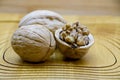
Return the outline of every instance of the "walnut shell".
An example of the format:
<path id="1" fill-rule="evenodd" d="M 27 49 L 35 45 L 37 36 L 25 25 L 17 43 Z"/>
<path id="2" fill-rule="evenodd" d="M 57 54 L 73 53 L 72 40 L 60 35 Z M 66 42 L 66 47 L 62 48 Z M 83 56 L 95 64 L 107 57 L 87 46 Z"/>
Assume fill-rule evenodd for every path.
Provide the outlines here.
<path id="1" fill-rule="evenodd" d="M 60 28 L 66 24 L 66 22 L 62 16 L 57 13 L 51 11 L 45 10 L 37 10 L 35 11 L 34 11 L 28 14 L 24 17 L 22 18 L 19 24 L 19 27 L 23 26 L 36 24 L 43 25 L 48 28 L 48 29 L 54 33 L 56 29 L 57 30 L 59 28 Z"/>
<path id="2" fill-rule="evenodd" d="M 66 57 L 72 59 L 79 59 L 83 57 L 88 51 L 91 46 L 92 46 L 94 42 L 94 38 L 93 38 L 92 34 L 89 34 L 88 36 L 90 40 L 89 39 L 89 44 L 84 46 L 76 47 L 78 48 L 73 48 L 68 44 L 60 39 L 60 33 L 62 30 L 63 29 L 59 29 L 55 31 L 55 36 L 57 43 L 59 49 L 62 54 Z"/>
<path id="3" fill-rule="evenodd" d="M 48 29 L 41 25 L 26 25 L 28 26 L 23 26 L 16 30 L 12 37 L 11 42 L 12 47 L 17 54 L 25 61 L 32 62 L 39 62 L 44 61 L 49 58 L 50 55 L 52 55 L 55 49 L 56 45 L 56 43 L 53 36 L 52 31 L 51 33 Z"/>

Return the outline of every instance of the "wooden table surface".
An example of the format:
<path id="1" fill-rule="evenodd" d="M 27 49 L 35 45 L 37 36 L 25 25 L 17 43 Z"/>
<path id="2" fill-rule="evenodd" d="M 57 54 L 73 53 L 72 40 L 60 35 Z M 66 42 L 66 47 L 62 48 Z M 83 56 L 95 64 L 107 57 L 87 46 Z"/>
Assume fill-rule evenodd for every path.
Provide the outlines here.
<path id="1" fill-rule="evenodd" d="M 89 79 L 96 80 L 120 80 L 120 17 L 106 16 L 80 16 L 70 15 L 72 16 L 63 15 L 65 19 L 69 22 L 71 22 L 80 21 L 80 22 L 88 27 L 93 35 L 94 35 L 95 40 L 95 44 L 91 47 L 87 54 L 81 59 L 76 61 L 65 60 L 62 56 L 58 50 L 56 50 L 54 54 L 44 63 L 33 64 L 29 63 L 23 62 L 20 58 L 12 49 L 10 44 L 10 40 L 13 33 L 18 27 L 18 23 L 20 19 L 25 15 L 23 14 L 0 14 L 0 80 L 7 80 L 11 79 L 12 80 L 14 79 L 19 80 L 17 79 L 23 80 L 27 79 L 34 80 L 78 80 L 82 79 L 83 80 Z"/>
<path id="2" fill-rule="evenodd" d="M 27 13 L 37 9 L 45 9 L 55 11 L 61 14 L 65 14 L 70 15 L 72 14 L 77 15 L 113 15 L 117 16 L 120 15 L 120 0 L 89 0 L 91 1 L 87 0 L 30 0 L 32 1 L 26 0 L 0 0 L 0 13 Z"/>

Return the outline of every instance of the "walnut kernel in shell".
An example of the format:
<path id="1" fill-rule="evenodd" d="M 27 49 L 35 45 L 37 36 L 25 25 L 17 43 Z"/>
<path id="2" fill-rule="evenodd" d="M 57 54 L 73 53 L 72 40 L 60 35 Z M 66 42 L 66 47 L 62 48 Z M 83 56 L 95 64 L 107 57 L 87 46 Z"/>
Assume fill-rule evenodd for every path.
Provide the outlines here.
<path id="1" fill-rule="evenodd" d="M 94 41 L 94 39 L 92 35 L 89 31 L 86 26 L 79 24 L 79 22 L 75 22 L 77 23 L 73 23 L 72 25 L 67 25 L 65 26 L 61 29 L 56 30 L 55 32 L 55 36 L 57 43 L 58 47 L 60 51 L 65 57 L 73 59 L 79 59 L 83 57 L 88 51 L 91 46 L 93 45 Z"/>

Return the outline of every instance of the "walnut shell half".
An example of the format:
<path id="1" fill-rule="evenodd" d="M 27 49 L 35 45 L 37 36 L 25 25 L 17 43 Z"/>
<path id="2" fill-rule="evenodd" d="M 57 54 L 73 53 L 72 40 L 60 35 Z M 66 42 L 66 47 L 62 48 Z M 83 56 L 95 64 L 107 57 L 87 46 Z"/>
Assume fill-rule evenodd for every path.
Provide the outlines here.
<path id="1" fill-rule="evenodd" d="M 57 43 L 57 45 L 60 51 L 65 57 L 73 59 L 79 59 L 83 57 L 88 51 L 91 46 L 92 46 L 94 42 L 94 38 L 93 38 L 92 34 L 90 34 L 88 35 L 89 39 L 89 44 L 84 46 L 76 47 L 77 48 L 70 47 L 72 46 L 60 39 L 60 33 L 62 30 L 63 29 L 59 29 L 55 31 L 55 36 Z"/>
<path id="2" fill-rule="evenodd" d="M 28 26 L 23 26 L 16 30 L 12 37 L 11 42 L 12 47 L 17 54 L 25 61 L 32 62 L 39 62 L 44 61 L 49 58 L 50 55 L 52 55 L 55 49 L 56 45 L 55 39 L 54 38 L 52 32 L 51 32 L 45 27 L 41 25 L 26 25 Z"/>

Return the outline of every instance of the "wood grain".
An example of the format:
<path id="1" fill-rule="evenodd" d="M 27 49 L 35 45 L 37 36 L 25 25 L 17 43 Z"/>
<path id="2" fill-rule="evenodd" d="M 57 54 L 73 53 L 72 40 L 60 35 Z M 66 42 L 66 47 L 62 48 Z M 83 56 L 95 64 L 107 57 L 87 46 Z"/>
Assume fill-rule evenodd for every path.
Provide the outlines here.
<path id="1" fill-rule="evenodd" d="M 120 78 L 120 17 L 104 16 L 70 16 L 64 15 L 64 18 L 68 21 L 70 22 L 79 21 L 83 24 L 87 26 L 89 26 L 88 27 L 93 35 L 94 35 L 95 40 L 95 44 L 91 47 L 89 51 L 82 59 L 75 61 L 67 60 L 63 58 L 63 57 L 57 49 L 54 54 L 44 63 L 41 63 L 35 64 L 23 62 L 19 56 L 15 53 L 11 47 L 10 42 L 11 37 L 13 33 L 18 27 L 18 25 L 17 27 L 19 20 L 24 16 L 20 14 L 0 14 L 0 80 L 17 79 L 23 80 L 26 79 L 33 79 L 55 80 L 78 80 L 82 79 L 83 80 L 90 79 L 95 80 L 93 79 L 102 80 L 119 80 Z"/>
<path id="2" fill-rule="evenodd" d="M 0 0 L 0 12 L 7 13 L 27 13 L 37 9 L 43 9 L 52 10 L 58 12 L 62 14 L 68 14 L 66 15 L 71 14 L 84 15 L 120 15 L 120 0 L 89 0 L 91 1 L 87 0 L 71 0 L 67 1 L 63 0 L 30 0 L 32 1 L 26 0 Z"/>

